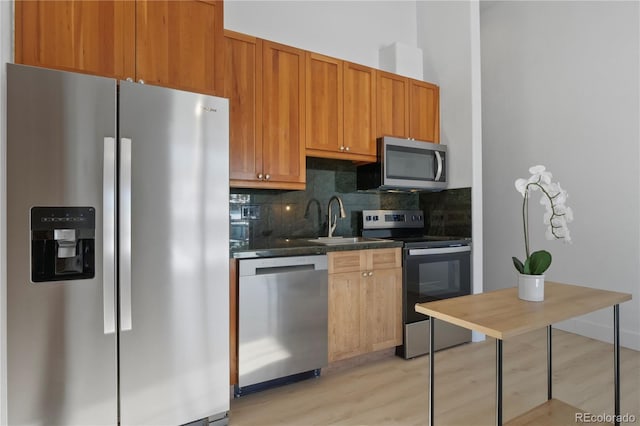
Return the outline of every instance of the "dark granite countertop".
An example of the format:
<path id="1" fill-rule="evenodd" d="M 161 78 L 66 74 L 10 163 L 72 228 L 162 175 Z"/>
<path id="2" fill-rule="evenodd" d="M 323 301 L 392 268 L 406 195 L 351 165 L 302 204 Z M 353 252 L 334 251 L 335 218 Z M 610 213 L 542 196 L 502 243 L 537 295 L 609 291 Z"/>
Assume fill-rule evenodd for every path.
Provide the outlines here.
<path id="1" fill-rule="evenodd" d="M 402 247 L 403 243 L 398 241 L 386 240 L 359 242 L 345 244 L 327 245 L 320 243 L 308 241 L 308 239 L 304 238 L 287 239 L 283 238 L 274 238 L 270 239 L 262 239 L 258 243 L 239 245 L 231 248 L 230 253 L 232 258 L 244 259 L 249 258 L 292 256 L 304 255 L 323 254 L 333 251 L 360 250 L 367 249 Z"/>

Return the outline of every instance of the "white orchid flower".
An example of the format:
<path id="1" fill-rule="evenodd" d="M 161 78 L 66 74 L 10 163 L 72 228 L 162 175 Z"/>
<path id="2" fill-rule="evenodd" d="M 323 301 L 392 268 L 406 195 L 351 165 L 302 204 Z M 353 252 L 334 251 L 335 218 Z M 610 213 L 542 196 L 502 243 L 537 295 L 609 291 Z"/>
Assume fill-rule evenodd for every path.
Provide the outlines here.
<path id="1" fill-rule="evenodd" d="M 543 173 L 546 169 L 546 167 L 542 165 L 537 165 L 529 168 L 529 172 L 534 175 Z"/>
<path id="2" fill-rule="evenodd" d="M 551 210 L 552 205 L 552 201 L 548 197 L 543 194 L 540 200 L 540 204 L 546 206 L 548 211 Z"/>
<path id="3" fill-rule="evenodd" d="M 546 211 L 543 216 L 543 223 L 547 226 L 545 237 L 549 240 L 561 239 L 569 244 L 572 240 L 567 224 L 574 218 L 572 209 L 565 204 L 569 194 L 556 182 L 551 182 L 552 174 L 542 165 L 535 165 L 528 170 L 532 174 L 528 179 L 520 178 L 515 181 L 516 190 L 524 197 L 522 213 L 524 228 L 526 261 L 539 255 L 536 259 L 542 259 L 545 255 L 548 260 L 544 268 L 538 268 L 538 273 L 542 273 L 549 266 L 551 257 L 549 253 L 544 250 L 531 253 L 529 247 L 528 202 L 528 191 L 541 191 L 540 204 L 544 206 Z M 522 269 L 527 270 L 526 264 L 513 257 L 514 263 L 519 272 L 524 273 Z"/>
<path id="4" fill-rule="evenodd" d="M 531 177 L 535 177 L 536 181 L 543 182 L 547 184 L 551 183 L 552 174 L 546 170 L 545 166 L 541 165 L 537 165 L 530 168 L 529 171 L 533 176 Z"/>
<path id="5" fill-rule="evenodd" d="M 515 186 L 517 191 L 523 196 L 525 195 L 527 184 L 529 183 L 526 179 L 520 178 L 515 181 Z"/>
<path id="6" fill-rule="evenodd" d="M 565 234 L 563 238 L 563 241 L 566 243 L 571 244 L 572 242 L 572 240 L 568 228 L 566 228 Z"/>
<path id="7" fill-rule="evenodd" d="M 550 226 L 546 229 L 545 236 L 547 240 L 553 240 L 555 239 L 555 235 L 553 234 L 553 230 L 551 226 Z"/>
<path id="8" fill-rule="evenodd" d="M 573 221 L 573 212 L 571 208 L 569 207 L 565 207 L 565 211 L 564 215 L 565 218 L 568 223 Z"/>

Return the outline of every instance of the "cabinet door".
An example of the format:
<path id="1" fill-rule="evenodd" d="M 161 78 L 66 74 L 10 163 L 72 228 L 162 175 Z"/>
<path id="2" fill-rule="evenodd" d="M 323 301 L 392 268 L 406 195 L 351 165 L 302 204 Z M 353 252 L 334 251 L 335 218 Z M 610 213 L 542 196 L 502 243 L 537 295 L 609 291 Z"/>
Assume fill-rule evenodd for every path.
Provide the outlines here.
<path id="1" fill-rule="evenodd" d="M 374 69 L 351 63 L 344 62 L 344 141 L 345 149 L 354 154 L 361 154 L 375 157 L 376 153 L 375 132 L 376 134 L 375 120 L 376 110 L 375 73 Z"/>
<path id="2" fill-rule="evenodd" d="M 365 269 L 368 250 L 351 250 L 346 251 L 330 252 L 327 254 L 328 258 L 328 272 L 329 274 L 360 271 Z"/>
<path id="3" fill-rule="evenodd" d="M 439 143 L 440 139 L 439 110 L 439 89 L 437 85 L 415 80 L 409 80 L 410 88 L 410 122 L 409 137 L 420 140 Z"/>
<path id="4" fill-rule="evenodd" d="M 184 90 L 209 94 L 221 94 L 224 68 L 222 63 L 223 25 L 222 1 L 212 0 L 136 0 L 136 80 L 142 80 L 146 83 L 176 88 Z"/>
<path id="5" fill-rule="evenodd" d="M 262 172 L 262 146 L 260 105 L 261 101 L 261 83 L 262 41 L 253 37 L 225 30 L 225 38 L 224 52 L 225 56 L 224 91 L 224 97 L 228 98 L 230 103 L 230 148 L 230 172 L 231 186 L 242 185 L 233 180 L 243 180 L 256 181 L 258 174 Z"/>
<path id="6" fill-rule="evenodd" d="M 364 332 L 365 320 L 365 302 L 364 298 L 366 294 L 361 279 L 361 271 L 336 274 L 330 274 L 328 282 L 329 286 L 328 292 L 329 296 L 328 305 L 328 353 L 329 362 L 335 361 L 355 356 L 364 353 L 366 346 L 366 336 Z"/>
<path id="7" fill-rule="evenodd" d="M 340 152 L 340 147 L 344 151 L 343 140 L 343 66 L 341 60 L 307 52 L 306 58 L 306 151 L 315 150 L 334 152 Z"/>
<path id="8" fill-rule="evenodd" d="M 385 249 L 372 249 L 364 251 L 366 254 L 365 264 L 364 269 L 369 271 L 374 270 L 394 268 L 400 268 L 402 265 L 402 254 L 400 248 L 387 248 Z"/>
<path id="9" fill-rule="evenodd" d="M 126 1 L 52 1 L 16 0 L 15 5 L 15 62 L 22 64 L 80 72 L 122 79 L 135 76 L 135 3 Z"/>
<path id="10" fill-rule="evenodd" d="M 395 74 L 381 71 L 377 71 L 377 137 L 390 136 L 405 138 L 409 136 L 409 79 Z"/>
<path id="11" fill-rule="evenodd" d="M 304 115 L 305 95 L 304 89 L 305 81 L 305 62 L 304 51 L 264 40 L 263 44 L 262 103 L 262 119 L 263 167 L 264 179 L 268 181 L 300 183 L 302 188 L 306 179 L 305 158 L 305 119 Z"/>
<path id="12" fill-rule="evenodd" d="M 369 352 L 397 346 L 402 344 L 402 268 L 394 268 L 373 270 L 371 275 L 365 281 L 366 297 L 366 348 Z"/>

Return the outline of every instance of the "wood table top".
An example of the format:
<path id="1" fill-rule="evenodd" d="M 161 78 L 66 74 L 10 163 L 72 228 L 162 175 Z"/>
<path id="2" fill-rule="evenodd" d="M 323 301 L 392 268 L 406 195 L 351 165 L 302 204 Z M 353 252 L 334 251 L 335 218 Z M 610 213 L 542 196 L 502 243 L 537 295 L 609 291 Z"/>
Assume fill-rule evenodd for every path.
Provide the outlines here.
<path id="1" fill-rule="evenodd" d="M 415 311 L 462 327 L 480 332 L 497 339 L 502 339 L 526 333 L 577 316 L 625 302 L 632 299 L 631 294 L 616 292 L 560 283 L 545 281 L 545 300 L 540 302 L 532 302 L 519 299 L 517 287 L 424 303 L 416 304 Z"/>

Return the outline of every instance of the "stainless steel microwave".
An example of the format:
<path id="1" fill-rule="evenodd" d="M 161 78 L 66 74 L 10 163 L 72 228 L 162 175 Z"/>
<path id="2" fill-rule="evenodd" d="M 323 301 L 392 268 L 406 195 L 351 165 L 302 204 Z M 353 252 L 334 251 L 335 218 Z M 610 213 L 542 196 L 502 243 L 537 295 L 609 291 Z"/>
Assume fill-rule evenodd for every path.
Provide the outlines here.
<path id="1" fill-rule="evenodd" d="M 378 159 L 376 163 L 362 165 L 357 167 L 357 190 L 393 190 L 416 191 L 439 191 L 447 188 L 447 147 L 444 145 L 414 140 L 391 137 L 385 137 L 377 139 L 377 153 Z"/>

